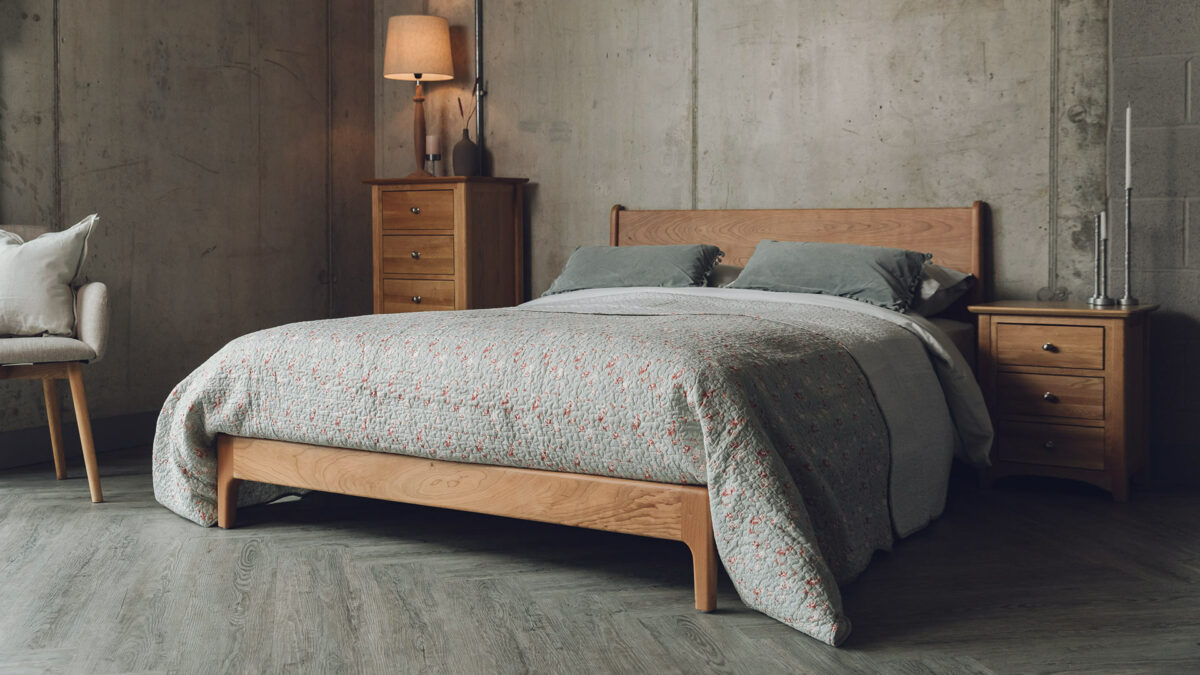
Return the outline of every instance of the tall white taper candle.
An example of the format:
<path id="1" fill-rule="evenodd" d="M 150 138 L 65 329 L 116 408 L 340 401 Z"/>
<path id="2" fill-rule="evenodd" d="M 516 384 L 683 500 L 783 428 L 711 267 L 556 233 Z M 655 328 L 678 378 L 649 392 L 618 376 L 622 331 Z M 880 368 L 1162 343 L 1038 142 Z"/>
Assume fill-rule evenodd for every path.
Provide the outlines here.
<path id="1" fill-rule="evenodd" d="M 1125 186 L 1127 189 L 1132 187 L 1131 170 L 1131 104 L 1127 104 L 1125 126 L 1126 135 L 1125 152 Z"/>
<path id="2" fill-rule="evenodd" d="M 1102 211 L 1100 214 L 1100 221 L 1099 238 L 1106 241 L 1107 237 L 1106 211 Z"/>

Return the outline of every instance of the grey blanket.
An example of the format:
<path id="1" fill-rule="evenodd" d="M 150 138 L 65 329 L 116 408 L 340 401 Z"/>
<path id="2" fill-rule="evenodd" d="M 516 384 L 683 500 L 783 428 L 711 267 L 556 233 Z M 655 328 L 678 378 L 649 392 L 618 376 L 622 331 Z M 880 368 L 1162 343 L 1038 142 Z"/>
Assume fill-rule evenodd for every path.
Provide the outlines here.
<path id="1" fill-rule="evenodd" d="M 537 302 L 513 309 L 369 316 L 295 324 L 252 334 L 231 342 L 176 387 L 161 412 L 155 442 L 154 475 L 156 499 L 179 514 L 205 526 L 215 523 L 215 437 L 218 433 L 405 454 L 414 456 L 708 486 L 719 554 L 745 603 L 829 644 L 839 644 L 850 631 L 836 586 L 864 569 L 874 551 L 892 545 L 888 508 L 889 436 L 869 383 L 845 345 L 900 327 L 848 309 L 663 293 L 641 292 Z M 281 493 L 272 486 L 244 485 L 242 503 L 265 501 Z"/>

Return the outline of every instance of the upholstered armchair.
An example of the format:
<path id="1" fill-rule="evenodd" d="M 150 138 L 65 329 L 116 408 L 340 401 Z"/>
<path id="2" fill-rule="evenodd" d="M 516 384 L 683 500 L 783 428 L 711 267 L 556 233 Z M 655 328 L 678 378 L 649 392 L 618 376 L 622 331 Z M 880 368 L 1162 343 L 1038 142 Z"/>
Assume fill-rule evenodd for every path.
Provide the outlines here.
<path id="1" fill-rule="evenodd" d="M 92 282 L 78 287 L 74 293 L 74 334 L 27 337 L 0 337 L 0 379 L 40 379 L 43 385 L 56 474 L 60 480 L 66 477 L 60 411 L 56 380 L 65 379 L 69 381 L 92 502 L 103 502 L 90 420 L 82 376 L 82 365 L 100 360 L 105 353 L 108 333 L 108 291 L 103 283 Z"/>

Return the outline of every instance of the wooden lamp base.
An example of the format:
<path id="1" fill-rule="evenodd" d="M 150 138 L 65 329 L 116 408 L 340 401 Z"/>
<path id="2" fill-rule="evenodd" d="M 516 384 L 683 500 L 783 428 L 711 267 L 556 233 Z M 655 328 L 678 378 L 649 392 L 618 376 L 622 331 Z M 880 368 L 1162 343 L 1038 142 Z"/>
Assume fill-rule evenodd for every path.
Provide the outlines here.
<path id="1" fill-rule="evenodd" d="M 426 146 L 426 127 L 423 106 L 424 98 L 422 84 L 417 74 L 415 94 L 413 99 L 414 105 L 414 133 L 413 146 L 417 169 L 405 178 L 413 178 L 434 177 L 431 173 L 424 169 L 424 162 Z"/>

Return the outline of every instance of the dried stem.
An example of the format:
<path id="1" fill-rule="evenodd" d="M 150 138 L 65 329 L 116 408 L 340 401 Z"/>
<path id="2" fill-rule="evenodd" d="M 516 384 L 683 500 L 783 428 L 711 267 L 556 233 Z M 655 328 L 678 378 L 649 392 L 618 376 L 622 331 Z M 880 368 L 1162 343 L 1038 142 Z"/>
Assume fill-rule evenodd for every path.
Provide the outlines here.
<path id="1" fill-rule="evenodd" d="M 457 98 L 461 118 L 463 119 L 464 129 L 469 127 L 470 120 L 475 114 L 477 107 L 477 102 L 476 92 L 478 88 L 478 79 L 476 79 L 475 85 L 472 90 L 472 107 L 469 115 L 465 111 L 460 97 Z"/>

